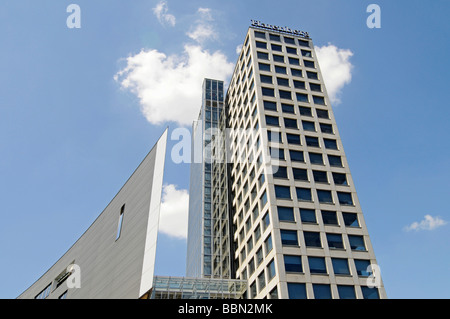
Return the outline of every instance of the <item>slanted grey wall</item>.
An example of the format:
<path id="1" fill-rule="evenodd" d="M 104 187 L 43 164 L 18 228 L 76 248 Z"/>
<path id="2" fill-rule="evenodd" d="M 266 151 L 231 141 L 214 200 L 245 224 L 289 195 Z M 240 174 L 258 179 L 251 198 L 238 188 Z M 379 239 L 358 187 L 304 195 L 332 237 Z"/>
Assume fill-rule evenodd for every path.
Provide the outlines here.
<path id="1" fill-rule="evenodd" d="M 52 282 L 51 292 L 47 299 L 57 299 L 67 290 L 67 298 L 81 298 L 85 299 L 102 298 L 138 298 L 151 288 L 153 276 L 159 216 L 167 135 L 167 129 L 157 143 L 114 198 L 89 228 L 67 252 L 39 279 L 17 298 L 30 299 L 35 297 Z M 74 288 L 68 289 L 68 280 L 56 288 L 55 279 L 73 262 L 80 267 L 80 288 Z M 119 219 L 121 208 L 125 204 L 122 227 L 120 237 L 116 240 Z"/>

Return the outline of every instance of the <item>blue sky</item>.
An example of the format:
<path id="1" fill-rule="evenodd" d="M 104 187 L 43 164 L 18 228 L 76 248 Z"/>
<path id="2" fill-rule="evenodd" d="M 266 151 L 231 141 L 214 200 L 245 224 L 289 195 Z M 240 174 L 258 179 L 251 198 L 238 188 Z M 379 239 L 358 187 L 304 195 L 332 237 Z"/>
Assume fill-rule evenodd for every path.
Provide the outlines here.
<path id="1" fill-rule="evenodd" d="M 236 48 L 242 43 L 251 19 L 308 31 L 317 47 L 336 47 L 340 53 L 352 52 L 340 61 L 347 67 L 338 90 L 340 101 L 333 106 L 338 126 L 388 296 L 392 298 L 450 298 L 450 264 L 450 213 L 448 207 L 450 171 L 450 155 L 448 89 L 450 38 L 449 1 L 335 1 L 253 1 L 188 1 L 168 0 L 163 4 L 158 0 L 82 0 L 62 1 L 2 0 L 0 13 L 0 199 L 2 204 L 0 230 L 0 298 L 15 298 L 45 272 L 79 237 L 106 206 L 168 126 L 169 133 L 191 121 L 182 113 L 195 107 L 200 79 L 205 76 L 229 76 L 229 68 L 237 59 Z M 156 271 L 158 275 L 184 275 L 186 247 L 180 224 L 175 236 L 162 231 L 159 237 Z M 165 175 L 167 212 L 178 213 L 183 207 L 170 205 L 172 196 L 188 200 L 189 163 L 174 164 L 169 153 L 176 141 L 169 141 Z M 381 7 L 381 29 L 371 29 L 366 26 L 367 7 L 372 2 Z M 66 26 L 67 5 L 77 3 L 81 10 L 81 29 L 71 29 Z M 164 90 L 153 91 L 162 83 Z M 193 94 L 180 93 L 183 88 Z M 184 79 L 175 82 L 171 76 Z M 219 64 L 223 67 L 203 68 Z"/>

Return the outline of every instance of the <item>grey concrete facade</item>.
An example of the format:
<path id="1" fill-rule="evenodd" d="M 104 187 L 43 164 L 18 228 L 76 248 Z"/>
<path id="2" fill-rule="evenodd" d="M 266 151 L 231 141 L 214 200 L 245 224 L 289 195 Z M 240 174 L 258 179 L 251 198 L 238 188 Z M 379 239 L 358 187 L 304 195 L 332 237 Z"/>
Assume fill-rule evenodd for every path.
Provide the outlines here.
<path id="1" fill-rule="evenodd" d="M 167 129 L 152 149 L 113 199 L 93 223 L 69 250 L 40 278 L 17 298 L 22 299 L 29 299 L 42 297 L 48 299 L 66 298 L 71 299 L 89 299 L 106 298 L 135 299 L 139 298 L 151 289 L 154 273 L 154 266 L 162 187 L 167 135 Z M 75 282 L 71 276 L 79 275 L 79 288 L 70 288 L 70 284 Z M 78 267 L 79 272 L 67 272 L 67 267 L 73 264 Z"/>

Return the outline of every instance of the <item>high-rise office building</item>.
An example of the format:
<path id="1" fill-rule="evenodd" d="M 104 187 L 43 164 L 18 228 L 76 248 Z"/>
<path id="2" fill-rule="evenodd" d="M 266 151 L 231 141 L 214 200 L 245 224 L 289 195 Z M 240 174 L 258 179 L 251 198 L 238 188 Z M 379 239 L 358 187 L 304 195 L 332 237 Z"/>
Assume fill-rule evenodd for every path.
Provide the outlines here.
<path id="1" fill-rule="evenodd" d="M 223 201 L 208 200 L 204 196 L 204 203 L 212 203 L 211 211 L 216 217 L 226 215 L 229 222 L 226 227 L 214 227 L 214 222 L 198 225 L 212 240 L 211 253 L 230 247 L 230 260 L 212 257 L 221 270 L 216 275 L 227 273 L 229 277 L 248 281 L 247 298 L 386 298 L 384 287 L 378 272 L 377 263 L 326 89 L 312 42 L 306 32 L 277 27 L 254 21 L 248 30 L 226 94 L 225 109 L 217 124 L 227 142 L 213 144 L 216 149 L 224 148 L 225 158 L 218 156 L 218 164 L 212 165 L 212 194 Z M 193 246 L 189 246 L 188 259 L 194 256 Z M 373 288 L 372 279 L 376 274 L 377 286 Z M 203 222 L 208 220 L 204 210 Z M 212 262 L 211 274 L 216 269 Z M 190 178 L 199 179 L 200 174 Z M 203 176 L 204 183 L 209 181 Z"/>

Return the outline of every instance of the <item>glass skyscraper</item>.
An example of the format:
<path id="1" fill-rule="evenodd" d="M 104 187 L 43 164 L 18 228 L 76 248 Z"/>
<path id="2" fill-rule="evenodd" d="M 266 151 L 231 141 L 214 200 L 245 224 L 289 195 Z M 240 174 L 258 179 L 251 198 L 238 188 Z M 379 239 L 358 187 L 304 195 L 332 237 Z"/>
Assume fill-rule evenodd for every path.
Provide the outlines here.
<path id="1" fill-rule="evenodd" d="M 206 278 L 210 278 L 213 273 L 213 232 L 214 224 L 212 206 L 212 164 L 211 155 L 213 144 L 212 138 L 214 130 L 218 128 L 219 119 L 224 108 L 224 88 L 223 81 L 205 79 L 203 85 L 203 90 L 202 104 L 198 119 L 193 123 L 192 130 L 192 140 L 190 188 L 189 214 L 188 229 L 188 250 L 186 270 L 187 277 Z"/>

